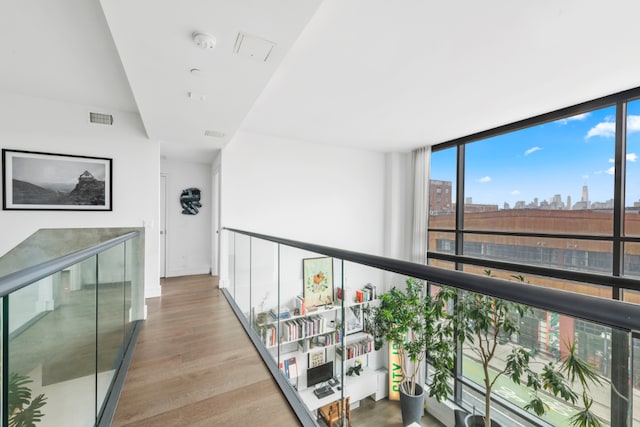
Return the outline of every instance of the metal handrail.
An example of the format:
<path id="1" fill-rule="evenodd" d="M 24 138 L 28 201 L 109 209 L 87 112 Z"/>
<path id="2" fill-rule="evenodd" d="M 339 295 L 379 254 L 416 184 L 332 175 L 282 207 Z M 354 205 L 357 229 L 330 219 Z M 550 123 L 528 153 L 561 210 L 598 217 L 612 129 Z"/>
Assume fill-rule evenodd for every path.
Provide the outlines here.
<path id="1" fill-rule="evenodd" d="M 0 297 L 3 297 L 68 267 L 83 261 L 99 253 L 140 235 L 140 231 L 132 231 L 91 247 L 76 251 L 66 255 L 38 264 L 31 266 L 10 274 L 0 277 Z"/>
<path id="2" fill-rule="evenodd" d="M 289 246 L 396 273 L 495 297 L 534 307 L 559 313 L 627 331 L 638 331 L 640 324 L 640 305 L 561 290 L 467 273 L 460 271 L 444 269 L 385 257 L 344 250 L 320 245 L 224 227 L 229 231 Z"/>

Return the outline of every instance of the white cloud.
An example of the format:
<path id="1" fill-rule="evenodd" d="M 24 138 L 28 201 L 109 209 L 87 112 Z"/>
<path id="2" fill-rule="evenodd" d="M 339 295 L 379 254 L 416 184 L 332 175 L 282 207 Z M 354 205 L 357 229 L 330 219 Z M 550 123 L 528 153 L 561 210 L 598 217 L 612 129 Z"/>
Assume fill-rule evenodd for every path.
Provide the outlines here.
<path id="1" fill-rule="evenodd" d="M 520 195 L 521 194 L 519 190 L 514 190 L 509 194 L 516 196 L 516 195 Z"/>
<path id="2" fill-rule="evenodd" d="M 596 136 L 601 136 L 607 138 L 615 136 L 615 122 L 608 122 L 603 122 L 599 123 L 595 126 L 589 130 L 585 138 L 586 139 Z"/>
<path id="3" fill-rule="evenodd" d="M 627 129 L 628 133 L 632 133 L 640 131 L 640 115 L 628 115 L 627 118 Z"/>
<path id="4" fill-rule="evenodd" d="M 479 179 L 478 182 L 482 183 L 486 183 L 491 181 L 491 177 L 487 176 L 484 177 Z"/>
<path id="5" fill-rule="evenodd" d="M 571 121 L 578 121 L 585 120 L 589 115 L 589 113 L 582 113 L 574 116 L 563 119 L 558 120 L 557 123 L 564 125 L 570 122 Z"/>
<path id="6" fill-rule="evenodd" d="M 610 175 L 614 175 L 615 171 L 615 167 L 612 167 L 610 168 L 605 172 Z"/>
<path id="7" fill-rule="evenodd" d="M 589 175 L 583 175 L 582 178 L 583 179 L 585 180 L 589 178 Z"/>
<path id="8" fill-rule="evenodd" d="M 585 138 L 588 139 L 594 136 L 600 136 L 608 138 L 615 136 L 615 120 L 611 117 L 607 117 L 604 122 L 601 122 L 589 130 Z M 640 132 L 640 115 L 627 115 L 627 133 L 629 134 L 637 132 Z"/>
<path id="9" fill-rule="evenodd" d="M 630 153 L 626 155 L 626 160 L 630 162 L 634 162 L 638 159 L 638 155 L 635 153 Z M 610 163 L 614 163 L 615 161 L 615 159 L 611 158 L 607 161 Z"/>
<path id="10" fill-rule="evenodd" d="M 527 156 L 537 151 L 542 150 L 542 148 L 537 146 L 535 146 L 525 151 L 524 155 Z"/>

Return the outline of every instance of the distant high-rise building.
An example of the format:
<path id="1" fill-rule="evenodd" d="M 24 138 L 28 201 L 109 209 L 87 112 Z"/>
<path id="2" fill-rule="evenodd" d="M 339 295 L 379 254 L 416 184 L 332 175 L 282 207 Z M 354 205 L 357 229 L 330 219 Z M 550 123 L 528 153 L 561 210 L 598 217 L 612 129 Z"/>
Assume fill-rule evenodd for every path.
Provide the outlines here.
<path id="1" fill-rule="evenodd" d="M 588 202 L 589 200 L 588 191 L 588 187 L 587 185 L 583 185 L 582 190 L 582 196 L 581 201 L 584 202 Z"/>
<path id="2" fill-rule="evenodd" d="M 567 196 L 566 209 L 571 209 L 572 207 L 571 200 L 571 196 L 569 195 Z"/>
<path id="3" fill-rule="evenodd" d="M 503 209 L 507 210 L 510 209 L 510 206 L 508 202 L 504 202 Z"/>

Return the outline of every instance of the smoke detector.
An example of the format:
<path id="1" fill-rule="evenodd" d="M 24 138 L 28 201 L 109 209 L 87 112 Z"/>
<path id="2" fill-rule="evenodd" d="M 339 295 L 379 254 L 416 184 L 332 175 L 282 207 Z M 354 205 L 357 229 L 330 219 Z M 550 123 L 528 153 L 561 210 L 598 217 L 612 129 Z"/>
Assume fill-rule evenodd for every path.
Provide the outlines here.
<path id="1" fill-rule="evenodd" d="M 205 50 L 212 49 L 216 46 L 216 38 L 212 35 L 208 33 L 197 32 L 192 33 L 192 38 L 196 45 L 201 48 Z"/>

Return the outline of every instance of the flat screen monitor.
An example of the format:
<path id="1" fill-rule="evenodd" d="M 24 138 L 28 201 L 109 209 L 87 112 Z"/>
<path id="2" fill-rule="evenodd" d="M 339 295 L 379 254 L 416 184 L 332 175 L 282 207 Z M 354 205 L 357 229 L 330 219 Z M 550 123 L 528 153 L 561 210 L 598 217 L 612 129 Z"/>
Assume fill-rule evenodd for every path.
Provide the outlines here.
<path id="1" fill-rule="evenodd" d="M 333 361 L 311 368 L 307 369 L 307 387 L 311 387 L 319 383 L 323 382 L 328 381 L 333 378 Z"/>

